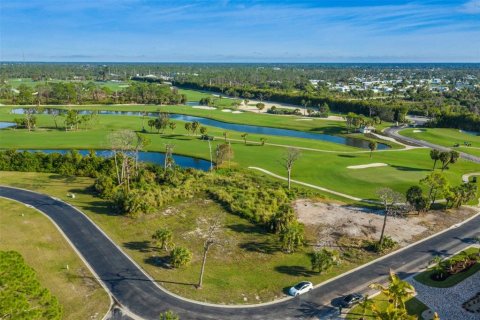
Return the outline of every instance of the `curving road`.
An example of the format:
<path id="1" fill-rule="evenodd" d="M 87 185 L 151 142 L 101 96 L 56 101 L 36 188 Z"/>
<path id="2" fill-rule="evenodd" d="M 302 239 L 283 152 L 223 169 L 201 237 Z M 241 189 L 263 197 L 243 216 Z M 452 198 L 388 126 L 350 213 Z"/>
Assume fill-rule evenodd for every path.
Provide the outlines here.
<path id="1" fill-rule="evenodd" d="M 26 190 L 0 186 L 0 197 L 16 200 L 39 210 L 52 219 L 91 267 L 101 281 L 120 305 L 139 317 L 147 319 L 157 319 L 160 312 L 171 310 L 179 314 L 181 319 L 303 319 L 335 319 L 337 312 L 331 305 L 332 300 L 344 294 L 355 291 L 363 291 L 370 282 L 384 280 L 390 268 L 394 269 L 403 279 L 425 267 L 434 255 L 447 255 L 452 254 L 470 245 L 474 237 L 480 235 L 480 214 L 464 224 L 450 229 L 443 233 L 430 238 L 331 281 L 302 296 L 275 303 L 251 307 L 240 306 L 236 307 L 229 307 L 218 305 L 207 305 L 182 299 L 163 290 L 151 279 L 85 215 L 70 205 L 45 195 Z"/>
<path id="2" fill-rule="evenodd" d="M 390 127 L 386 129 L 385 128 L 384 132 L 387 136 L 391 137 L 403 143 L 412 145 L 416 146 L 420 146 L 427 147 L 433 149 L 437 149 L 443 151 L 450 151 L 454 149 L 443 146 L 434 144 L 426 141 L 413 139 L 414 138 L 407 137 L 399 134 L 399 131 L 405 129 L 405 127 Z M 480 163 L 480 157 L 469 154 L 463 152 L 459 152 L 461 158 L 468 160 L 473 162 Z"/>

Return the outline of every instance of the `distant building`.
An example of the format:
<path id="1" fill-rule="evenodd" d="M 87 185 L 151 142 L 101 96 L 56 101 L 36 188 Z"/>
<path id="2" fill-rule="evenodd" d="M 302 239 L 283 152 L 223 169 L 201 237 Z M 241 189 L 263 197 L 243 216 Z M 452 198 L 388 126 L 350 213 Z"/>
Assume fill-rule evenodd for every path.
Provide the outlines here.
<path id="1" fill-rule="evenodd" d="M 375 127 L 371 126 L 363 126 L 359 129 L 360 133 L 361 133 L 365 134 L 370 133 L 374 131 L 375 131 Z"/>

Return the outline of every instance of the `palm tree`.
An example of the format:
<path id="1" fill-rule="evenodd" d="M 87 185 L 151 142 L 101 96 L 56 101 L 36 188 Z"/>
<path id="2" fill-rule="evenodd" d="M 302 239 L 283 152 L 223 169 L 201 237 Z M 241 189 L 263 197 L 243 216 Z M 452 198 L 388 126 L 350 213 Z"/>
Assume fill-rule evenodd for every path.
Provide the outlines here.
<path id="1" fill-rule="evenodd" d="M 284 251 L 288 253 L 292 253 L 299 247 L 304 244 L 304 227 L 302 223 L 294 222 L 289 225 L 280 235 L 281 246 Z"/>
<path id="2" fill-rule="evenodd" d="M 367 294 L 364 299 L 360 302 L 359 302 L 358 306 L 362 309 L 362 317 L 359 319 L 364 320 L 366 315 L 368 311 L 372 311 L 373 305 L 374 305 L 374 301 L 372 299 L 371 300 Z"/>
<path id="3" fill-rule="evenodd" d="M 339 254 L 337 250 L 331 250 L 324 248 L 322 250 L 313 252 L 310 257 L 312 268 L 312 270 L 317 270 L 318 274 L 319 273 L 330 270 L 329 269 L 338 262 Z"/>
<path id="4" fill-rule="evenodd" d="M 173 245 L 172 238 L 173 240 L 173 235 L 172 231 L 167 228 L 161 228 L 157 230 L 156 230 L 152 237 L 155 241 L 157 246 L 164 250 L 168 251 L 168 248 L 172 246 Z"/>
<path id="5" fill-rule="evenodd" d="M 389 281 L 388 287 L 378 283 L 374 283 L 369 286 L 372 289 L 376 289 L 381 291 L 384 295 L 388 297 L 392 304 L 395 310 L 406 310 L 405 302 L 411 298 L 415 295 L 415 290 L 413 286 L 409 283 L 400 279 L 392 270 L 390 270 Z"/>
<path id="6" fill-rule="evenodd" d="M 186 248 L 182 247 L 175 247 L 170 253 L 170 264 L 175 268 L 186 265 L 187 264 L 191 261 L 192 257 L 192 253 Z"/>
<path id="7" fill-rule="evenodd" d="M 442 258 L 439 256 L 435 256 L 433 260 L 430 262 L 434 263 L 432 266 L 427 269 L 432 272 L 433 272 L 434 276 L 438 279 L 444 278 L 443 277 L 445 273 L 445 265 L 443 262 Z"/>
<path id="8" fill-rule="evenodd" d="M 174 131 L 176 127 L 176 123 L 172 121 L 172 122 L 169 123 L 169 127 L 172 131 L 173 134 L 173 130 Z"/>
<path id="9" fill-rule="evenodd" d="M 186 123 L 185 123 L 184 127 L 185 129 L 188 133 L 189 134 L 192 129 L 192 124 L 188 122 Z"/>
<path id="10" fill-rule="evenodd" d="M 377 148 L 377 143 L 375 141 L 371 141 L 369 144 L 369 148 L 371 152 L 370 153 L 370 159 L 372 156 L 373 150 L 374 152 Z"/>
<path id="11" fill-rule="evenodd" d="M 191 129 L 193 134 L 195 135 L 198 128 L 199 128 L 200 124 L 198 121 L 193 121 L 191 125 Z"/>
<path id="12" fill-rule="evenodd" d="M 433 161 L 434 159 L 434 164 L 432 170 L 434 170 L 436 166 L 437 161 L 439 160 L 440 152 L 438 149 L 432 149 L 430 152 L 430 156 Z"/>
<path id="13" fill-rule="evenodd" d="M 295 215 L 292 210 L 290 206 L 286 205 L 282 205 L 279 209 L 272 217 L 270 220 L 270 229 L 276 233 L 280 233 L 286 230 L 290 224 L 294 222 L 295 220 Z"/>
<path id="14" fill-rule="evenodd" d="M 242 134 L 241 135 L 242 139 L 243 138 L 245 146 L 247 144 L 247 140 L 246 139 L 248 135 L 248 133 L 244 133 Z"/>

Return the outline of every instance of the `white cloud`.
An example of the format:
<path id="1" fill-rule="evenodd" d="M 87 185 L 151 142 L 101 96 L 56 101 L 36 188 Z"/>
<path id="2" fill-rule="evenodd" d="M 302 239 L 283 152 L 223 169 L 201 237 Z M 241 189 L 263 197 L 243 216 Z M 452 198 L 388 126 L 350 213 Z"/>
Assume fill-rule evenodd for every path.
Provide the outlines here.
<path id="1" fill-rule="evenodd" d="M 471 0 L 467 2 L 460 8 L 460 12 L 471 14 L 480 14 L 480 0 Z"/>

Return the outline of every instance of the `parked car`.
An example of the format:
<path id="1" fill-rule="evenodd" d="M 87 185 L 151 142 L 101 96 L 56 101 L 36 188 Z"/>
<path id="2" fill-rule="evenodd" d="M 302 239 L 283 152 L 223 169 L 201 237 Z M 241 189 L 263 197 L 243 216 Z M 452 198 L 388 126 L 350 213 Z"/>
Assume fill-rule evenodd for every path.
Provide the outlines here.
<path id="1" fill-rule="evenodd" d="M 297 296 L 301 294 L 305 293 L 312 290 L 313 289 L 313 285 L 312 283 L 307 281 L 304 281 L 297 284 L 289 289 L 289 294 L 292 296 Z"/>
<path id="2" fill-rule="evenodd" d="M 347 308 L 351 307 L 365 299 L 363 295 L 358 293 L 353 293 L 355 294 L 350 294 L 344 297 L 343 298 L 340 302 L 340 305 L 343 307 Z"/>

